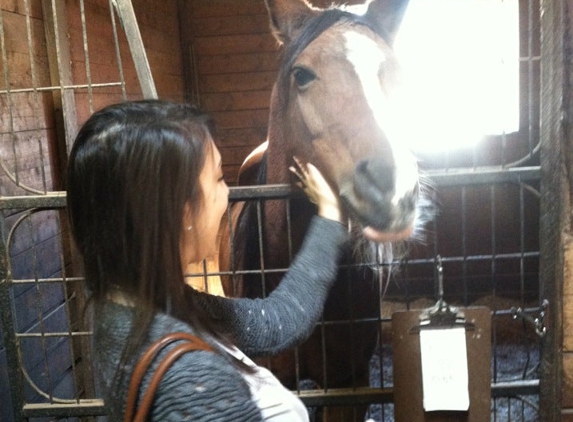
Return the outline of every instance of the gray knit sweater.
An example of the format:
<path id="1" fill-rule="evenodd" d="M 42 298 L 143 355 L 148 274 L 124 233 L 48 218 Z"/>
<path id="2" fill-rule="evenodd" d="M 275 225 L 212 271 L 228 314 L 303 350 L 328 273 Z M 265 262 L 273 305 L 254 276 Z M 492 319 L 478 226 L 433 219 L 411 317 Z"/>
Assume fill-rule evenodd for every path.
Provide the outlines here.
<path id="1" fill-rule="evenodd" d="M 235 335 L 237 347 L 250 356 L 275 354 L 301 342 L 309 336 L 321 314 L 324 302 L 335 277 L 337 263 L 341 246 L 347 238 L 344 228 L 336 222 L 318 217 L 314 217 L 302 247 L 279 286 L 265 299 L 230 299 L 199 293 L 202 303 L 224 317 L 224 328 Z M 259 409 L 251 399 L 249 388 L 236 368 L 225 354 L 203 351 L 184 354 L 166 373 L 157 392 L 152 410 L 152 421 L 262 421 Z M 95 359 L 109 414 L 109 421 L 122 421 L 129 380 L 123 380 L 119 393 L 112 381 L 117 370 L 123 349 L 133 323 L 133 312 L 131 308 L 107 302 L 95 316 L 94 339 Z M 142 353 L 153 341 L 170 332 L 181 331 L 195 334 L 189 325 L 167 314 L 158 313 L 152 321 L 147 342 L 140 348 Z M 147 376 L 142 384 L 144 389 L 149 381 Z M 203 338 L 207 341 L 213 343 L 212 339 Z M 127 368 L 127 373 L 131 373 L 131 368 Z"/>

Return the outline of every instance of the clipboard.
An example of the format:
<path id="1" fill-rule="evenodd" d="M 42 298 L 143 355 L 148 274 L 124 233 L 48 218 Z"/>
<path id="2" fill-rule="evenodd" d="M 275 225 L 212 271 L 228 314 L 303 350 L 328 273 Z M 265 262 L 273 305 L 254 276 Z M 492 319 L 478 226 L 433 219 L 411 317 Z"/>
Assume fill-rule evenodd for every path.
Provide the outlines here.
<path id="1" fill-rule="evenodd" d="M 438 256 L 437 268 L 439 280 L 439 298 L 437 304 L 428 309 L 397 312 L 392 315 L 393 369 L 394 397 L 394 414 L 396 422 L 489 422 L 491 402 L 491 310 L 486 307 L 453 308 L 443 300 L 443 285 L 441 261 Z M 423 390 L 420 336 L 421 330 L 435 330 L 452 328 L 454 327 L 464 327 L 467 352 L 469 407 L 467 411 L 425 411 L 423 403 Z"/>

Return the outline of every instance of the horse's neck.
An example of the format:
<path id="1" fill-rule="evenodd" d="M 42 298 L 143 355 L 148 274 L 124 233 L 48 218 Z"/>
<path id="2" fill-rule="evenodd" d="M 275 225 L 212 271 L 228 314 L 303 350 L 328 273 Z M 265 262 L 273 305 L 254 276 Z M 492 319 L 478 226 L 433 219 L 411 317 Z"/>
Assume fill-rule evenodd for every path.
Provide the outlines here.
<path id="1" fill-rule="evenodd" d="M 314 206 L 305 199 L 291 199 L 288 210 L 284 201 L 266 201 L 265 206 L 265 221 L 267 241 L 272 248 L 275 244 L 279 250 L 284 247 L 285 237 L 290 220 L 293 246 L 296 251 L 303 237 L 314 212 Z M 271 99 L 271 115 L 269 120 L 268 143 L 266 155 L 266 184 L 289 184 L 293 182 L 293 176 L 288 167 L 294 165 L 293 156 L 295 152 L 292 148 L 289 136 L 293 136 L 284 121 L 285 117 L 279 109 L 275 94 Z"/>

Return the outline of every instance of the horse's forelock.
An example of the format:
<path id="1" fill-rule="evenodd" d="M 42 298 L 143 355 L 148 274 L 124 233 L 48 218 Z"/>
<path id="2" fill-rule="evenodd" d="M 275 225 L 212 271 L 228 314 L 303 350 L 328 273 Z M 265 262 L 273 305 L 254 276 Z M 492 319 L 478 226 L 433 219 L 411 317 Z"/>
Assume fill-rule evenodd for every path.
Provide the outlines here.
<path id="1" fill-rule="evenodd" d="M 279 90 L 283 95 L 279 95 L 280 101 L 285 101 L 288 97 L 288 89 L 289 75 L 292 69 L 294 62 L 302 52 L 308 45 L 325 31 L 336 23 L 341 21 L 345 21 L 365 26 L 369 28 L 387 42 L 391 39 L 388 34 L 378 27 L 370 23 L 364 16 L 355 14 L 337 8 L 325 9 L 320 15 L 310 19 L 294 40 L 286 46 L 282 52 L 281 62 L 278 81 L 279 85 Z"/>

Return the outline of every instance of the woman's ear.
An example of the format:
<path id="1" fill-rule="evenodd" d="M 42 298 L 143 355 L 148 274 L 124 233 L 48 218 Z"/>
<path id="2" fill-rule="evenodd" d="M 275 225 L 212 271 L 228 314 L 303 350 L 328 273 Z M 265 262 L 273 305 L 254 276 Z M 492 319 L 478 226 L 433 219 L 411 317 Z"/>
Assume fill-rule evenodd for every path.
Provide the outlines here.
<path id="1" fill-rule="evenodd" d="M 184 231 L 189 231 L 192 229 L 193 223 L 193 216 L 192 207 L 190 201 L 186 201 L 184 205 L 183 216 L 182 227 Z"/>

